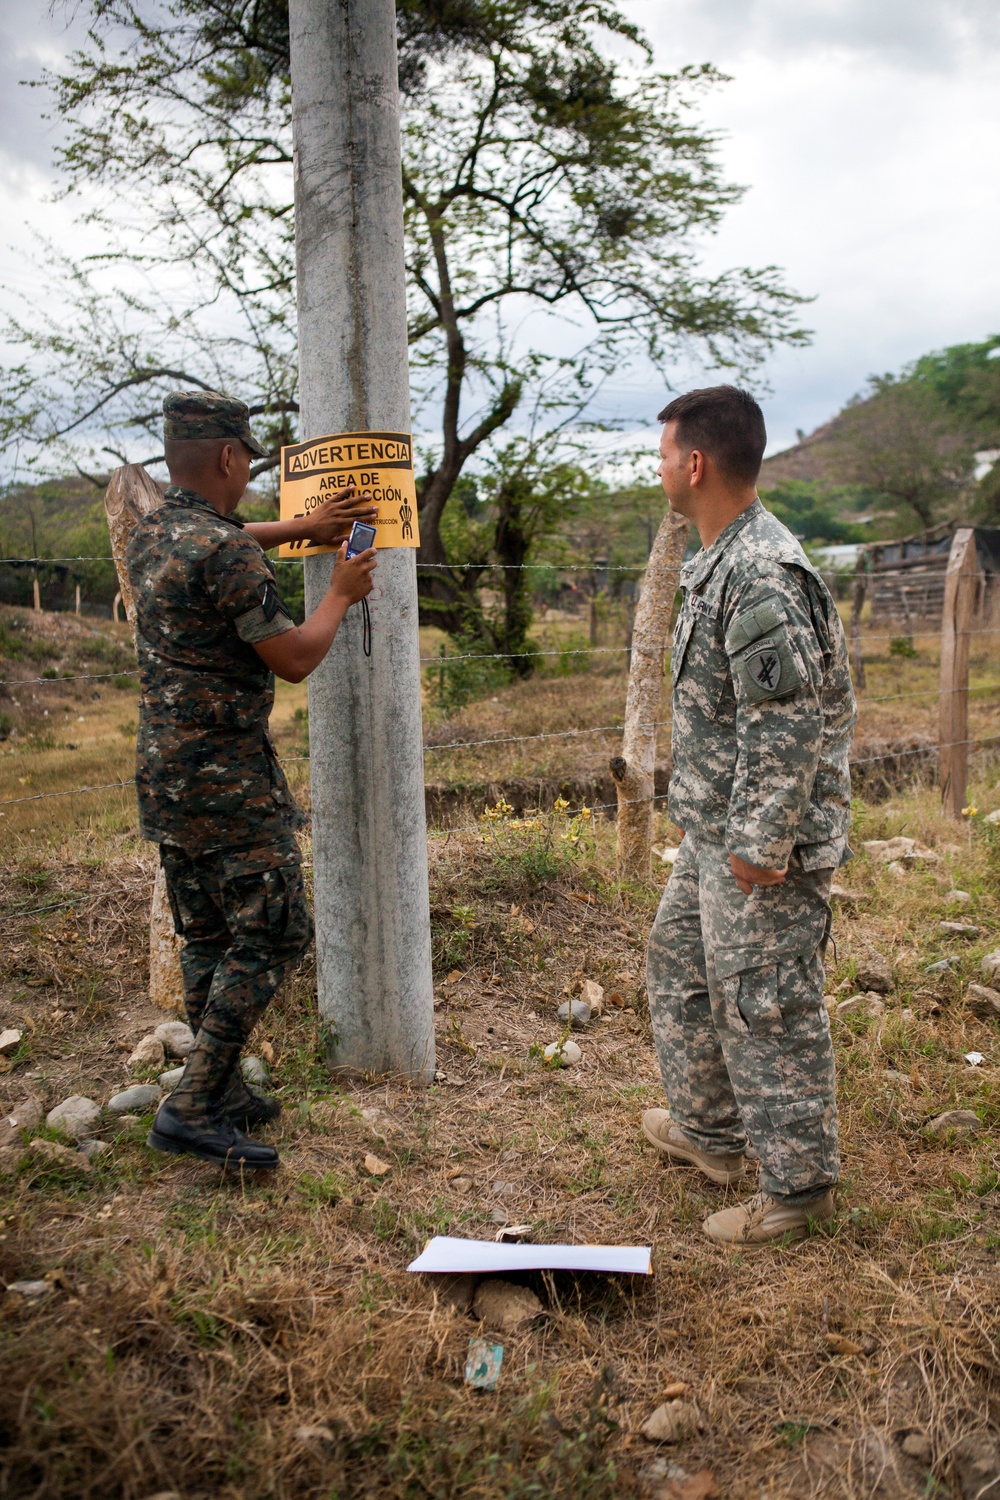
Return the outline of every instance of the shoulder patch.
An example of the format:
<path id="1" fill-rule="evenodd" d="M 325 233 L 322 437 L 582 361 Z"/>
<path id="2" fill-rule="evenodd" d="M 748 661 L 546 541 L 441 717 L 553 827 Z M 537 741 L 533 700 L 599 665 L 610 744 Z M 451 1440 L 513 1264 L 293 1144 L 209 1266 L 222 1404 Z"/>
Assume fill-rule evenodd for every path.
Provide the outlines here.
<path id="1" fill-rule="evenodd" d="M 277 592 L 276 585 L 271 579 L 265 583 L 261 606 L 265 619 L 269 622 L 273 620 L 278 612 L 288 615 L 288 611 Z"/>
<path id="2" fill-rule="evenodd" d="M 798 690 L 803 684 L 786 631 L 783 626 L 764 637 L 756 640 L 739 655 L 734 664 L 745 698 L 752 703 L 788 696 Z"/>
<path id="3" fill-rule="evenodd" d="M 734 618 L 727 631 L 725 644 L 727 653 L 731 655 L 750 645 L 786 622 L 787 614 L 779 598 L 775 595 L 766 598 Z"/>

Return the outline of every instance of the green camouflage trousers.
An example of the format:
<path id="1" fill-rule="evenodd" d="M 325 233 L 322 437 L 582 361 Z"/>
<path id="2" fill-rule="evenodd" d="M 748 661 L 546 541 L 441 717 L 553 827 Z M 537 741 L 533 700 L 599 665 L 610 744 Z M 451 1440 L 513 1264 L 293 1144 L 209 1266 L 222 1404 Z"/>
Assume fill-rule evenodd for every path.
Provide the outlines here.
<path id="1" fill-rule="evenodd" d="M 279 986 L 311 941 L 313 928 L 303 884 L 300 850 L 291 833 L 259 848 L 193 854 L 171 844 L 159 845 L 176 932 L 184 938 L 180 956 L 188 1021 L 198 1040 L 172 1098 L 176 1107 L 189 1114 L 219 1102 L 243 1046 Z"/>
<path id="2" fill-rule="evenodd" d="M 829 931 L 832 869 L 806 872 L 792 864 L 785 883 L 742 894 L 731 872 L 727 851 L 721 844 L 684 838 L 650 935 L 647 956 L 647 981 L 652 1024 L 670 1116 L 695 1145 L 711 1153 L 743 1150 L 748 1134 L 761 1160 L 761 1190 L 781 1198 L 818 1192 L 837 1181 L 839 1164 L 835 1072 L 828 1016 L 823 1000 L 823 955 Z"/>

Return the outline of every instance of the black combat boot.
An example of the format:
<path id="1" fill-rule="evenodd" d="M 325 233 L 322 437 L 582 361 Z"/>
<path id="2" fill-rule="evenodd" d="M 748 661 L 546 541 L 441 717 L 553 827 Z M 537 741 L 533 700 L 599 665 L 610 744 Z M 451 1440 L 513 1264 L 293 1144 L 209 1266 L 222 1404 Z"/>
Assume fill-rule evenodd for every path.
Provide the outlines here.
<path id="1" fill-rule="evenodd" d="M 232 1124 L 245 1131 L 249 1131 L 257 1127 L 277 1120 L 283 1107 L 277 1099 L 261 1094 L 248 1084 L 238 1065 L 231 1075 L 221 1103 L 222 1112 Z"/>
<path id="2" fill-rule="evenodd" d="M 207 1113 L 193 1118 L 182 1116 L 175 1108 L 171 1099 L 167 1099 L 159 1108 L 147 1141 L 151 1148 L 171 1154 L 187 1154 L 229 1169 L 273 1170 L 279 1166 L 280 1158 L 274 1147 L 253 1140 L 243 1134 L 221 1113 Z"/>
<path id="3" fill-rule="evenodd" d="M 188 1154 L 227 1168 L 274 1169 L 279 1165 L 279 1155 L 273 1147 L 253 1141 L 242 1133 L 223 1112 L 223 1102 L 232 1074 L 237 1070 L 240 1046 L 214 1036 L 203 1025 L 198 1033 L 195 1046 L 186 1062 L 184 1072 L 173 1094 L 160 1106 L 147 1142 L 150 1147 L 173 1154 Z"/>

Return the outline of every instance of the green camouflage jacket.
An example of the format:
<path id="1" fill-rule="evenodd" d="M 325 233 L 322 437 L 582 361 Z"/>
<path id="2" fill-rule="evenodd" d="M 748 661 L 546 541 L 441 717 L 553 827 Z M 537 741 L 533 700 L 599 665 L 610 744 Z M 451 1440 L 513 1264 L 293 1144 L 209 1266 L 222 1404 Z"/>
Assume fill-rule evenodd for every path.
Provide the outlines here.
<path id="1" fill-rule="evenodd" d="M 806 870 L 837 866 L 844 858 L 850 811 L 849 751 L 856 710 L 843 629 L 833 599 L 792 534 L 757 500 L 684 567 L 680 582 L 685 594 L 673 637 L 672 773 L 669 792 L 669 815 L 678 826 L 702 838 L 722 842 L 730 852 L 755 865 L 776 870 L 785 866 L 793 849 Z"/>
<path id="2" fill-rule="evenodd" d="M 258 845 L 295 827 L 301 819 L 266 728 L 275 693 L 273 676 L 252 645 L 295 627 L 277 593 L 273 565 L 239 521 L 223 515 L 193 491 L 171 485 L 162 504 L 135 526 L 127 546 L 128 573 L 136 601 L 136 638 L 141 688 L 136 774 L 141 833 L 150 840 L 175 844 L 193 853 Z"/>

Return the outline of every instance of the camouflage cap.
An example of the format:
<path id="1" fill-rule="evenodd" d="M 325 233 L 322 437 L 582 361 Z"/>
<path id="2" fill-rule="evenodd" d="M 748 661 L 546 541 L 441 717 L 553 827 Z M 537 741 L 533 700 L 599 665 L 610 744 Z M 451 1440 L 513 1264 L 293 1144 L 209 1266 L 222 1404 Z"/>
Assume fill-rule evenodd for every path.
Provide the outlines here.
<path id="1" fill-rule="evenodd" d="M 256 457 L 268 457 L 268 452 L 251 434 L 249 424 L 249 409 L 245 403 L 235 398 L 213 391 L 173 392 L 163 400 L 164 441 L 209 438 L 239 438 Z"/>

